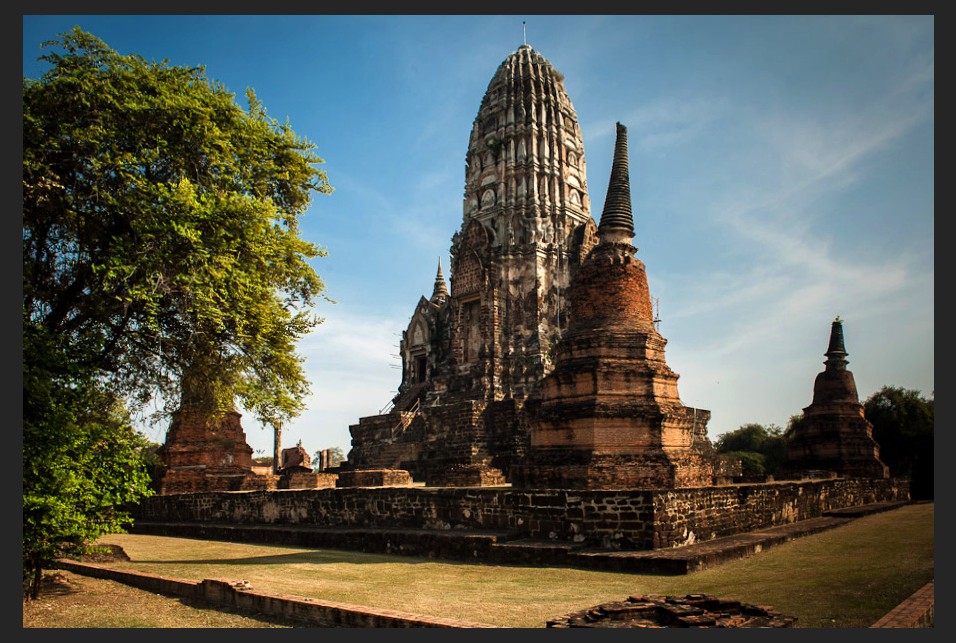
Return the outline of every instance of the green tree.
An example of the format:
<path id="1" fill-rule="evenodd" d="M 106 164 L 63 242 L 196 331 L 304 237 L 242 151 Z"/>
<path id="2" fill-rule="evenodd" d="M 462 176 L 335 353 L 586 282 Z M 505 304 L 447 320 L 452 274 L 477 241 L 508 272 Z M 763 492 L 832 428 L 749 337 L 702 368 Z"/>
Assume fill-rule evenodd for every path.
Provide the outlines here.
<path id="1" fill-rule="evenodd" d="M 721 434 L 715 442 L 715 447 L 719 453 L 741 457 L 745 476 L 756 477 L 774 474 L 778 467 L 787 459 L 787 442 L 783 429 L 774 425 L 765 426 L 750 422 L 733 431 Z"/>
<path id="2" fill-rule="evenodd" d="M 155 462 L 154 445 L 133 429 L 123 401 L 105 390 L 95 378 L 81 372 L 70 372 L 70 365 L 62 362 L 53 342 L 43 341 L 35 329 L 28 328 L 25 337 L 25 352 L 30 351 L 34 358 L 24 363 L 23 425 L 23 586 L 25 598 L 36 598 L 40 590 L 42 573 L 59 556 L 88 551 L 92 542 L 100 535 L 122 531 L 131 520 L 122 506 L 152 493 L 150 472 Z"/>
<path id="3" fill-rule="evenodd" d="M 934 495 L 933 475 L 934 437 L 934 398 L 927 399 L 918 391 L 897 387 L 885 386 L 863 402 L 865 418 L 873 425 L 873 437 L 880 448 L 880 459 L 889 467 L 891 475 L 911 480 L 911 496 L 915 499 L 932 499 Z"/>
<path id="4" fill-rule="evenodd" d="M 23 256 L 24 324 L 40 327 L 77 349 L 68 355 L 109 377 L 111 383 L 140 402 L 160 395 L 171 403 L 230 410 L 237 398 L 266 425 L 300 413 L 309 385 L 295 347 L 298 340 L 321 321 L 311 309 L 325 288 L 308 261 L 326 253 L 299 236 L 298 219 L 310 207 L 312 194 L 331 191 L 313 144 L 296 136 L 289 126 L 271 119 L 250 89 L 246 111 L 222 85 L 207 78 L 204 69 L 177 67 L 116 53 L 97 38 L 77 28 L 47 45 L 63 50 L 42 56 L 52 67 L 41 79 L 23 81 Z"/>
<path id="5" fill-rule="evenodd" d="M 131 473 L 123 490 L 115 490 L 111 478 L 131 466 L 135 439 L 120 415 L 158 399 L 167 413 L 179 406 L 208 409 L 211 414 L 234 408 L 237 399 L 263 423 L 275 426 L 301 412 L 310 387 L 295 345 L 321 320 L 311 310 L 325 287 L 309 262 L 326 252 L 299 237 L 299 218 L 309 209 L 313 193 L 332 192 L 313 145 L 270 117 L 250 89 L 245 110 L 222 85 L 206 77 L 204 68 L 183 68 L 115 52 L 99 39 L 77 28 L 44 45 L 50 69 L 39 79 L 23 79 L 23 206 L 22 253 L 24 412 L 24 567 L 36 572 L 60 546 L 122 526 L 123 516 L 103 503 L 128 502 L 148 492 Z M 54 469 L 39 465 L 49 452 Z M 65 485 L 57 475 L 84 482 Z"/>

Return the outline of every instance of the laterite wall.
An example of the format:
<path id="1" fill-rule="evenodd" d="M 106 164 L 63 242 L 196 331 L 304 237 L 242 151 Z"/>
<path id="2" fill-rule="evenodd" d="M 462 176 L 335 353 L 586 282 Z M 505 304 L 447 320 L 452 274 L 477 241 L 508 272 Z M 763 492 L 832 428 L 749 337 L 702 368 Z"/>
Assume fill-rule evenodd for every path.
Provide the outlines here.
<path id="1" fill-rule="evenodd" d="M 693 489 L 609 491 L 527 490 L 504 488 L 357 488 L 201 493 L 155 496 L 145 499 L 133 512 L 135 519 L 152 522 L 217 523 L 244 525 L 290 525 L 351 528 L 461 530 L 506 532 L 512 537 L 573 542 L 594 547 L 640 550 L 671 547 L 820 516 L 830 510 L 879 502 L 909 500 L 908 481 L 895 479 L 830 479 L 810 481 L 734 485 Z"/>

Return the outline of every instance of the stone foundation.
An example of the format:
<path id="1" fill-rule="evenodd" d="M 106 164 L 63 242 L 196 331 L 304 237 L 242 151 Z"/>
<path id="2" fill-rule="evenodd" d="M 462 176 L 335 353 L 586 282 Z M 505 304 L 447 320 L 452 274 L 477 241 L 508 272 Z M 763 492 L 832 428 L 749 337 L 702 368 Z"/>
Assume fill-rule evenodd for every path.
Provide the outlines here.
<path id="1" fill-rule="evenodd" d="M 513 466 L 511 472 L 512 483 L 515 488 L 585 489 L 597 490 L 656 489 L 710 486 L 729 477 L 740 468 L 727 465 L 717 458 L 707 458 L 697 453 L 682 453 L 671 455 L 661 450 L 640 454 L 597 453 L 571 449 L 534 450 L 523 464 Z M 730 466 L 728 471 L 720 466 Z"/>
<path id="2" fill-rule="evenodd" d="M 897 479 L 847 479 L 769 483 L 693 489 L 604 491 L 590 490 L 521 490 L 506 488 L 344 488 L 340 477 L 339 488 L 273 492 L 180 494 L 147 497 L 131 510 L 135 519 L 154 522 L 225 523 L 240 525 L 292 525 L 331 528 L 456 530 L 505 533 L 512 539 L 524 538 L 615 550 L 648 550 L 680 546 L 823 516 L 827 511 L 876 503 L 910 500 L 908 481 Z"/>
<path id="3" fill-rule="evenodd" d="M 277 489 L 317 489 L 332 488 L 336 487 L 337 482 L 339 475 L 332 473 L 326 473 L 298 471 L 284 473 L 279 477 Z"/>
<path id="4" fill-rule="evenodd" d="M 439 477 L 432 478 L 434 483 L 441 483 L 441 486 L 454 487 L 480 487 L 503 486 L 508 483 L 501 469 L 479 465 L 453 465 Z"/>
<path id="5" fill-rule="evenodd" d="M 212 468 L 201 466 L 168 469 L 162 476 L 160 494 L 175 494 L 226 491 L 242 491 L 273 490 L 278 488 L 278 475 L 258 475 L 250 469 L 236 468 Z"/>
<path id="6" fill-rule="evenodd" d="M 372 469 L 368 470 L 343 470 L 339 472 L 335 486 L 340 487 L 403 487 L 412 485 L 412 479 L 408 471 L 396 469 Z"/>

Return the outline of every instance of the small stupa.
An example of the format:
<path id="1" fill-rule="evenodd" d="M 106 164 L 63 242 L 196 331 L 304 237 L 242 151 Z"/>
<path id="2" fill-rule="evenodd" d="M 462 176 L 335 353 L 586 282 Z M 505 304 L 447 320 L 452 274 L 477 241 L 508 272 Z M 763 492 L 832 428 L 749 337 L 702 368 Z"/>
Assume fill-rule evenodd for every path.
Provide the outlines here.
<path id="1" fill-rule="evenodd" d="M 879 458 L 879 446 L 872 437 L 872 425 L 865 417 L 864 408 L 859 399 L 853 374 L 847 367 L 848 362 L 844 339 L 843 323 L 839 316 L 832 322 L 824 370 L 817 375 L 814 383 L 812 403 L 803 409 L 803 415 L 795 426 L 788 442 L 788 459 L 777 474 L 777 478 L 816 477 L 829 473 L 839 476 L 881 478 L 889 477 L 889 469 Z"/>

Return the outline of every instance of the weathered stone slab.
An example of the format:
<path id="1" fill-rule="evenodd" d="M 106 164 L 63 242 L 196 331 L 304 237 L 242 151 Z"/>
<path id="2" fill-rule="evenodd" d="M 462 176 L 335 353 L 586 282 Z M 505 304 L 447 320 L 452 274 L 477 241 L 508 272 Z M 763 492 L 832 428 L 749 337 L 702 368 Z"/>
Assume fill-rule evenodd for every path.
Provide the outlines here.
<path id="1" fill-rule="evenodd" d="M 408 471 L 396 469 L 371 469 L 369 470 L 343 470 L 339 472 L 335 487 L 384 487 L 411 486 L 413 481 Z"/>

